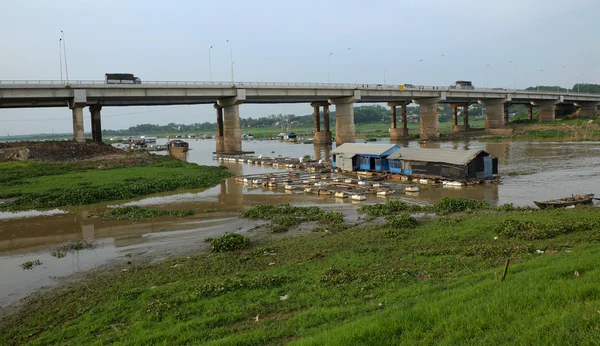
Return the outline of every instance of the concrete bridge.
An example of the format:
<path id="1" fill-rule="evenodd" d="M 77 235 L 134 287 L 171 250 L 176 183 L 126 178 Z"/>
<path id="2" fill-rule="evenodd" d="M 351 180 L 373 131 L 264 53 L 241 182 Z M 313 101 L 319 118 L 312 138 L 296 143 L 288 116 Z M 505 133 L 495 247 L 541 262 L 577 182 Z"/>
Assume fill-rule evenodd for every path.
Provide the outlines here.
<path id="1" fill-rule="evenodd" d="M 245 103 L 264 104 L 287 103 L 309 103 L 314 109 L 315 144 L 331 144 L 331 134 L 329 115 L 329 105 L 336 105 L 336 143 L 355 142 L 355 131 L 353 107 L 355 103 L 387 103 L 391 108 L 390 136 L 392 140 L 400 140 L 408 136 L 406 106 L 411 103 L 420 104 L 420 139 L 439 139 L 438 104 L 451 104 L 455 131 L 468 131 L 468 104 L 479 103 L 485 106 L 486 128 L 490 133 L 501 132 L 508 121 L 508 107 L 511 103 L 528 105 L 530 119 L 534 108 L 539 106 L 539 122 L 554 121 L 557 113 L 578 108 L 581 116 L 589 116 L 597 112 L 600 104 L 600 94 L 586 94 L 567 92 L 544 92 L 506 89 L 460 89 L 432 86 L 405 87 L 396 85 L 366 84 L 285 83 L 174 82 L 145 82 L 141 84 L 106 84 L 102 81 L 71 81 L 67 84 L 57 81 L 0 81 L 0 108 L 55 107 L 68 107 L 72 110 L 73 124 L 73 137 L 75 141 L 84 142 L 83 109 L 89 106 L 93 141 L 101 142 L 101 107 L 203 104 L 214 104 L 217 117 L 218 131 L 216 151 L 220 153 L 238 153 L 242 151 L 240 127 L 240 105 Z M 464 123 L 459 125 L 457 121 L 458 108 L 463 108 Z M 324 115 L 322 127 L 320 119 L 321 107 Z M 397 115 L 397 107 L 400 107 L 400 121 Z"/>

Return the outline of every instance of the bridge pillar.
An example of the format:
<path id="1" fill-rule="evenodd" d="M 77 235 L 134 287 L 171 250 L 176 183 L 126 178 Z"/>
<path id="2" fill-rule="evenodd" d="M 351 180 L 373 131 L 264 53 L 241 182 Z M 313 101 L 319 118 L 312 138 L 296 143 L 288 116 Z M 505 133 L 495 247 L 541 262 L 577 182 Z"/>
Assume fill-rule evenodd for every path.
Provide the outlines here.
<path id="1" fill-rule="evenodd" d="M 413 100 L 413 102 L 420 105 L 420 139 L 425 140 L 439 140 L 440 137 L 439 132 L 439 124 L 437 110 L 437 105 L 440 101 L 444 101 L 446 98 L 445 92 L 441 92 L 441 97 L 437 98 L 433 98 L 421 99 Z"/>
<path id="2" fill-rule="evenodd" d="M 502 99 L 487 99 L 478 101 L 479 103 L 484 105 L 485 109 L 486 125 L 485 124 L 486 129 L 500 129 L 504 128 L 506 119 L 505 114 L 505 104 L 510 100 Z"/>
<path id="3" fill-rule="evenodd" d="M 390 140 L 393 141 L 408 138 L 407 117 L 406 110 L 407 102 L 389 102 L 388 105 L 391 109 L 391 117 Z M 397 106 L 401 106 L 401 115 L 402 127 L 397 129 Z"/>
<path id="4" fill-rule="evenodd" d="M 537 102 L 537 104 L 539 108 L 539 122 L 546 122 L 555 121 L 556 115 L 556 108 L 558 101 L 545 101 L 541 102 Z"/>
<path id="5" fill-rule="evenodd" d="M 600 104 L 600 102 L 579 102 L 576 104 L 579 108 L 580 107 L 578 111 L 578 116 L 585 117 L 589 117 L 594 116 L 597 112 L 598 114 L 598 107 Z"/>
<path id="6" fill-rule="evenodd" d="M 222 154 L 224 151 L 224 136 L 223 113 L 223 107 L 219 106 L 216 102 L 213 107 L 216 109 L 217 121 L 217 127 L 216 146 L 216 150 L 215 150 L 217 154 Z"/>
<path id="7" fill-rule="evenodd" d="M 504 118 L 504 125 L 507 125 L 509 122 L 509 103 L 504 103 L 504 108 L 503 112 Z"/>
<path id="8" fill-rule="evenodd" d="M 84 132 L 83 113 L 83 107 L 72 107 L 73 129 L 73 140 L 76 142 L 81 142 L 81 143 L 85 142 Z"/>
<path id="9" fill-rule="evenodd" d="M 361 94 L 359 90 L 355 90 L 353 96 L 331 99 L 327 102 L 336 106 L 336 145 L 338 146 L 344 143 L 355 143 L 355 138 L 354 109 L 353 110 L 354 103 L 361 99 Z"/>
<path id="10" fill-rule="evenodd" d="M 330 128 L 329 115 L 329 102 L 314 102 L 310 104 L 313 108 L 314 122 L 314 143 L 319 145 L 324 144 L 332 144 L 332 137 Z M 321 105 L 323 108 L 323 128 L 321 128 L 320 119 L 320 109 Z"/>
<path id="11" fill-rule="evenodd" d="M 246 93 L 245 89 L 237 89 L 237 96 L 217 100 L 217 105 L 223 109 L 223 154 L 237 154 L 242 153 L 241 134 L 239 112 L 239 105 L 245 101 L 246 97 Z"/>
<path id="12" fill-rule="evenodd" d="M 102 143 L 102 136 L 101 117 L 101 113 L 102 105 L 93 105 L 89 107 L 91 115 L 92 140 L 97 143 Z"/>
<path id="13" fill-rule="evenodd" d="M 464 130 L 467 131 L 468 131 L 470 127 L 469 124 L 469 118 L 468 114 L 469 110 L 469 103 L 467 103 L 463 105 L 463 120 Z"/>
<path id="14" fill-rule="evenodd" d="M 528 120 L 532 120 L 533 118 L 533 105 L 527 105 L 528 111 Z"/>

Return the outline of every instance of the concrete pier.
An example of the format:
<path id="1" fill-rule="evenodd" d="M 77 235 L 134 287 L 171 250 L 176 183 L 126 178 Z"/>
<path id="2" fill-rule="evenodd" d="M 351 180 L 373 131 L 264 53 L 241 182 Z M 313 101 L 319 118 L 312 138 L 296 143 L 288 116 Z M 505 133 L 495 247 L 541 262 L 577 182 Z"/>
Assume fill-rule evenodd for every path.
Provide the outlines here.
<path id="1" fill-rule="evenodd" d="M 85 142 L 84 132 L 83 115 L 83 107 L 72 107 L 73 129 L 73 140 L 76 142 Z"/>
<path id="2" fill-rule="evenodd" d="M 217 129 L 216 144 L 216 148 L 215 150 L 217 154 L 222 154 L 224 151 L 224 133 L 223 112 L 223 108 L 217 104 L 214 104 L 214 108 L 216 109 L 217 121 Z"/>
<path id="3" fill-rule="evenodd" d="M 533 105 L 528 105 L 526 106 L 528 110 L 528 120 L 532 120 L 533 118 Z"/>
<path id="4" fill-rule="evenodd" d="M 504 109 L 503 113 L 504 117 L 504 125 L 507 125 L 509 122 L 509 103 L 507 102 L 508 103 L 504 103 Z"/>
<path id="5" fill-rule="evenodd" d="M 579 108 L 578 112 L 578 116 L 583 117 L 589 117 L 593 116 L 598 113 L 598 107 L 600 104 L 600 102 L 581 102 L 576 104 Z"/>
<path id="6" fill-rule="evenodd" d="M 355 141 L 354 107 L 354 103 L 361 99 L 361 94 L 359 90 L 355 90 L 353 96 L 331 99 L 327 102 L 336 106 L 336 143 L 338 146 L 344 143 L 354 143 Z"/>
<path id="7" fill-rule="evenodd" d="M 407 102 L 389 102 L 388 105 L 391 110 L 391 117 L 390 140 L 394 141 L 408 138 L 407 117 L 407 109 L 406 111 Z M 401 117 L 402 127 L 400 128 L 397 127 L 397 106 L 401 106 Z"/>
<path id="8" fill-rule="evenodd" d="M 439 132 L 439 123 L 438 118 L 437 109 L 436 105 L 441 101 L 445 101 L 445 94 L 446 93 L 442 92 L 442 97 L 438 98 L 432 98 L 412 100 L 414 101 L 412 102 L 420 105 L 420 139 L 425 140 L 439 140 L 440 137 Z"/>
<path id="9" fill-rule="evenodd" d="M 330 128 L 329 113 L 329 102 L 314 102 L 310 104 L 313 108 L 314 124 L 314 134 L 313 138 L 314 140 L 313 144 L 332 144 L 332 137 Z M 320 114 L 320 107 L 323 107 L 323 127 L 321 127 Z"/>
<path id="10" fill-rule="evenodd" d="M 102 138 L 101 115 L 101 111 L 102 107 L 99 105 L 93 105 L 89 107 L 91 115 L 92 138 L 94 142 L 100 143 L 102 142 Z"/>
<path id="11" fill-rule="evenodd" d="M 245 101 L 246 97 L 245 89 L 237 89 L 237 95 L 239 96 L 219 99 L 217 103 L 223 110 L 223 154 L 237 154 L 242 153 L 240 122 L 239 111 L 239 105 Z"/>
<path id="12" fill-rule="evenodd" d="M 555 121 L 556 119 L 556 106 L 558 102 L 556 101 L 545 101 L 543 102 L 539 102 L 537 103 L 539 108 L 539 122 L 548 122 Z"/>
<path id="13" fill-rule="evenodd" d="M 505 104 L 509 101 L 504 99 L 489 99 L 485 100 L 480 100 L 479 103 L 484 105 L 485 107 L 486 129 L 500 129 L 504 128 L 505 124 Z"/>

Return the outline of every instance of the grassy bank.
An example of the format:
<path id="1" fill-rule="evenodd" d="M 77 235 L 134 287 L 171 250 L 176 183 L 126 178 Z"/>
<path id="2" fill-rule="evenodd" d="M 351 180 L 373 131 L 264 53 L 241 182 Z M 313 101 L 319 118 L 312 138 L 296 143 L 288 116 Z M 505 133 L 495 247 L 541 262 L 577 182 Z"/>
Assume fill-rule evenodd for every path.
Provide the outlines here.
<path id="1" fill-rule="evenodd" d="M 463 215 L 452 214 L 428 220 L 415 220 L 397 212 L 401 207 L 395 205 L 362 209 L 370 217 L 390 216 L 387 221 L 331 230 L 318 229 L 305 235 L 249 244 L 236 237 L 234 247 L 223 246 L 228 239 L 221 239 L 219 249 L 236 248 L 241 250 L 171 259 L 150 265 L 133 265 L 71 285 L 62 291 L 39 295 L 26 305 L 20 313 L 6 318 L 0 331 L 0 344 L 54 344 L 162 344 L 253 345 L 290 343 L 299 345 L 488 344 L 597 344 L 600 339 L 600 269 L 597 264 L 600 253 L 600 213 L 593 207 L 564 210 L 537 211 L 523 210 L 504 212 L 486 210 Z M 308 210 L 293 209 L 290 213 L 305 220 Z M 505 281 L 500 280 L 507 257 L 510 261 Z M 260 218 L 263 210 L 255 209 L 247 215 Z M 281 223 L 283 219 L 270 217 L 275 222 Z"/>
<path id="2" fill-rule="evenodd" d="M 88 204 L 100 202 L 133 198 L 149 194 L 181 189 L 204 188 L 215 186 L 223 179 L 232 175 L 224 167 L 202 166 L 182 161 L 166 156 L 134 154 L 114 159 L 103 159 L 66 163 L 56 163 L 21 161 L 0 163 L 0 198 L 17 197 L 14 201 L 0 204 L 0 210 L 5 211 L 36 209 Z"/>

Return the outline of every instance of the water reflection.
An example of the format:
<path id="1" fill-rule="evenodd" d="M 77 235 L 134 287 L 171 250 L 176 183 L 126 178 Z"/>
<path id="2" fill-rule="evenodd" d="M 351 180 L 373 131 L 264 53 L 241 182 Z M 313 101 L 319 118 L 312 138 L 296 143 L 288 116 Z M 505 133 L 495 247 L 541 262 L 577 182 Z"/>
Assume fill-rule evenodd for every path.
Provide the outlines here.
<path id="1" fill-rule="evenodd" d="M 330 162 L 332 157 L 331 155 L 332 147 L 333 146 L 329 145 L 313 144 L 314 150 L 314 156 L 316 161 L 322 160 L 325 162 Z"/>

